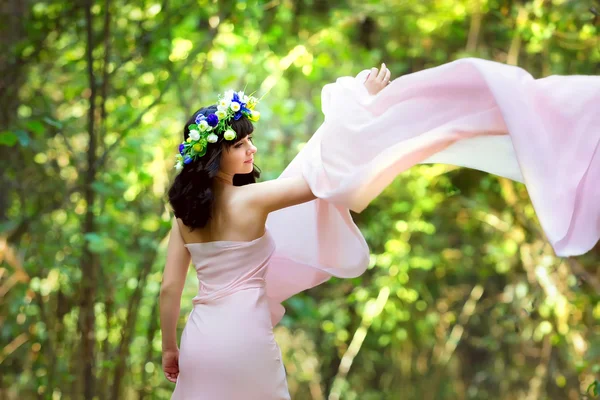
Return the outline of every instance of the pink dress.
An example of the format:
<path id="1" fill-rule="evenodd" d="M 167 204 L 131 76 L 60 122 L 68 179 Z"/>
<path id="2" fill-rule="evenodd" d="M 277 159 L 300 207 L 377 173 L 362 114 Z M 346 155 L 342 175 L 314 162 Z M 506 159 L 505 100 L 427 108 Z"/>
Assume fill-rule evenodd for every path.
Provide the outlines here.
<path id="1" fill-rule="evenodd" d="M 172 396 L 173 400 L 269 400 L 290 399 L 280 350 L 274 338 L 270 312 L 265 290 L 265 274 L 276 245 L 267 230 L 262 237 L 249 242 L 231 241 L 220 241 L 187 244 L 200 284 L 199 292 L 193 300 L 194 305 L 181 337 L 179 365 L 180 373 Z"/>

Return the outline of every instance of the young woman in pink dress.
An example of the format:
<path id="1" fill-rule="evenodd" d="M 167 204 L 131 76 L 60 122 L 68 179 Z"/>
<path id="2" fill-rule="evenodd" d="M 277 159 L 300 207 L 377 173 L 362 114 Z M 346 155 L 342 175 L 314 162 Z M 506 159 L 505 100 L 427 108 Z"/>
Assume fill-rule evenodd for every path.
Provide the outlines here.
<path id="1" fill-rule="evenodd" d="M 265 293 L 265 277 L 276 245 L 265 225 L 269 213 L 315 199 L 304 178 L 300 176 L 257 183 L 259 172 L 253 163 L 257 149 L 252 140 L 253 124 L 260 116 L 256 108 L 257 99 L 240 92 L 227 91 L 219 100 L 218 104 L 197 111 L 187 123 L 176 166 L 179 172 L 169 192 L 169 200 L 175 215 L 170 236 L 160 298 L 163 357 L 163 369 L 168 381 L 177 382 L 172 399 L 245 400 L 289 399 L 285 372 L 279 348 L 274 339 L 271 312 Z M 180 300 L 190 260 L 196 268 L 200 288 L 178 345 L 176 335 L 176 325 L 180 310 Z M 382 89 L 389 80 L 389 70 L 383 66 L 365 84 L 373 94 Z"/>
<path id="2" fill-rule="evenodd" d="M 177 384 L 172 399 L 245 400 L 289 399 L 284 368 L 272 329 L 285 313 L 281 302 L 334 276 L 345 278 L 361 275 L 369 264 L 369 248 L 348 211 L 361 212 L 399 173 L 419 163 L 442 163 L 477 169 L 524 183 L 546 237 L 559 257 L 584 254 L 597 244 L 600 234 L 600 76 L 553 76 L 537 79 L 518 67 L 473 58 L 463 59 L 389 81 L 390 72 L 385 66 L 360 73 L 356 78 L 342 77 L 322 90 L 324 122 L 277 180 L 255 184 L 258 173 L 253 164 L 257 148 L 252 144 L 253 121 L 257 121 L 256 100 L 241 93 L 226 92 L 217 105 L 197 111 L 186 126 L 176 167 L 180 172 L 168 194 L 175 213 L 160 297 L 164 371 L 167 379 Z M 200 286 L 178 348 L 176 330 L 182 291 L 190 259 L 196 268 Z"/>

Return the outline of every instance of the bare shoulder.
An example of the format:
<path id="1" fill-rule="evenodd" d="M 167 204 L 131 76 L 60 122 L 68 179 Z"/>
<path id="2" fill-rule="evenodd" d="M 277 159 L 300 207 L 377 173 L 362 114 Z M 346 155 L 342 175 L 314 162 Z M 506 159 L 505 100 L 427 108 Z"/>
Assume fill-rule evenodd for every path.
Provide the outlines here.
<path id="1" fill-rule="evenodd" d="M 266 214 L 284 208 L 310 201 L 316 198 L 302 176 L 296 177 L 283 178 L 251 184 L 240 187 L 239 194 L 248 205 L 261 211 Z"/>

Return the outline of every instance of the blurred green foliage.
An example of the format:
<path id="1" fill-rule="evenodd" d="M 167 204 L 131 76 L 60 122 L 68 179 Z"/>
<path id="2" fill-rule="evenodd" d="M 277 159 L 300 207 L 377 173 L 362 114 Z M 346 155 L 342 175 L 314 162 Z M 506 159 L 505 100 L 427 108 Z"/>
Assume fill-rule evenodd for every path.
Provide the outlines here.
<path id="1" fill-rule="evenodd" d="M 600 70 L 600 37 L 592 10 L 600 8 L 594 0 L 503 1 L 499 0 L 372 1 L 274 0 L 270 1 L 144 0 L 64 1 L 7 0 L 0 9 L 0 163 L 0 398 L 13 399 L 168 399 L 174 386 L 162 376 L 157 304 L 170 217 L 164 195 L 173 176 L 174 155 L 187 116 L 216 97 L 225 88 L 245 88 L 262 96 L 262 118 L 257 130 L 258 158 L 265 179 L 275 179 L 321 123 L 320 91 L 324 84 L 385 61 L 396 77 L 469 55 L 522 66 L 538 78 L 552 74 L 598 74 Z M 545 241 L 524 187 L 481 172 L 436 165 L 415 167 L 401 175 L 364 213 L 355 216 L 373 251 L 369 270 L 358 279 L 333 280 L 287 301 L 288 314 L 276 329 L 293 399 L 599 399 L 600 359 L 600 248 L 576 259 L 558 259 Z M 197 286 L 192 272 L 184 294 L 180 325 L 182 329 Z"/>

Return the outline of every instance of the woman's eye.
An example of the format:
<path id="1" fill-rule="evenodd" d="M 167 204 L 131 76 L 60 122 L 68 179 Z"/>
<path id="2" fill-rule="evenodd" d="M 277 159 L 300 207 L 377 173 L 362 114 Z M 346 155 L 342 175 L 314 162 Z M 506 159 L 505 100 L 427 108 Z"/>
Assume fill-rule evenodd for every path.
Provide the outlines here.
<path id="1" fill-rule="evenodd" d="M 241 141 L 233 146 L 235 147 L 233 148 L 240 148 L 243 144 L 243 142 Z M 253 138 L 250 136 L 247 137 L 249 142 L 252 142 Z"/>

